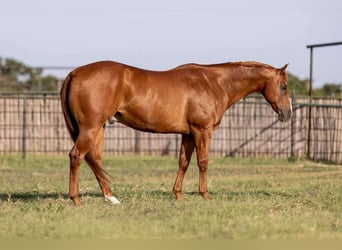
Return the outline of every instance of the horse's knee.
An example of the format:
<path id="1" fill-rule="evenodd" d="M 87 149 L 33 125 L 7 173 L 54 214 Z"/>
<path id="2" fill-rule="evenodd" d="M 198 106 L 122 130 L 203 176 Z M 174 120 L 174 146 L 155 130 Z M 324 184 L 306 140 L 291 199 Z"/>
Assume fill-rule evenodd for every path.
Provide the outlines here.
<path id="1" fill-rule="evenodd" d="M 198 167 L 201 172 L 204 172 L 208 170 L 208 160 L 200 160 L 198 163 Z"/>
<path id="2" fill-rule="evenodd" d="M 80 164 L 82 159 L 81 158 L 80 152 L 79 151 L 76 146 L 74 146 L 69 153 L 70 165 L 71 167 L 76 166 Z"/>
<path id="3" fill-rule="evenodd" d="M 187 159 L 183 158 L 179 160 L 179 168 L 183 170 L 184 171 L 186 171 L 189 165 L 189 161 Z"/>

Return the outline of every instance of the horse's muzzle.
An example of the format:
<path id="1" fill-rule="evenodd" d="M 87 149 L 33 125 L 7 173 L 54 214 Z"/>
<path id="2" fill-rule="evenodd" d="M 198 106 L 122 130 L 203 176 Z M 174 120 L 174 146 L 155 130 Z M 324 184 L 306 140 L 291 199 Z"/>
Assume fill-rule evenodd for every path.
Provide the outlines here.
<path id="1" fill-rule="evenodd" d="M 285 109 L 279 109 L 278 113 L 279 117 L 278 115 L 278 120 L 282 122 L 286 122 L 290 120 L 292 115 L 292 109 L 288 109 L 284 110 Z"/>

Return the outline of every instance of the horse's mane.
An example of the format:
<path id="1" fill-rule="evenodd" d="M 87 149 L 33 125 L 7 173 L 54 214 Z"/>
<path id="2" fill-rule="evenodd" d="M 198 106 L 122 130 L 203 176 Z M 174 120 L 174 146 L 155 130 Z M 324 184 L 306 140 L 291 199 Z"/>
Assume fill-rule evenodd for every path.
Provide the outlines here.
<path id="1" fill-rule="evenodd" d="M 173 68 L 175 69 L 190 68 L 188 67 L 196 68 L 200 68 L 202 67 L 209 68 L 207 67 L 212 68 L 225 66 L 229 66 L 234 67 L 234 66 L 253 67 L 261 67 L 269 69 L 274 69 L 274 67 L 270 66 L 270 65 L 254 61 L 246 61 L 242 62 L 230 62 L 214 64 L 202 64 L 190 63 L 178 66 L 179 67 Z"/>
<path id="2" fill-rule="evenodd" d="M 244 62 L 237 62 L 236 64 L 246 67 L 262 67 L 270 69 L 274 69 L 274 67 L 270 66 L 270 65 L 254 61 L 246 61 Z"/>

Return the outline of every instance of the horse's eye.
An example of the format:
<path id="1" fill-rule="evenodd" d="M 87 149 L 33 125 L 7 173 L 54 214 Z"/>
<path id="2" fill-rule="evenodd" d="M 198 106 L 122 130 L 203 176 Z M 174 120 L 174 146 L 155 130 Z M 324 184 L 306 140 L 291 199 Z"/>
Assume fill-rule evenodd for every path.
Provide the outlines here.
<path id="1" fill-rule="evenodd" d="M 287 89 L 287 85 L 281 85 L 281 94 L 284 95 L 286 94 Z"/>

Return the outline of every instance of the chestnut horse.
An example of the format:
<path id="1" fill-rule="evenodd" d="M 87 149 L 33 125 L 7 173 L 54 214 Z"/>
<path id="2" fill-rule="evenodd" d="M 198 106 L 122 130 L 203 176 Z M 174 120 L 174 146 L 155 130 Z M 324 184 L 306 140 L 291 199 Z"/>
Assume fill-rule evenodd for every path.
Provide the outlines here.
<path id="1" fill-rule="evenodd" d="M 67 127 L 74 142 L 73 146 L 69 154 L 70 164 L 69 194 L 76 206 L 80 204 L 78 180 L 81 161 L 85 159 L 93 171 L 96 177 L 104 196 L 114 204 L 120 203 L 114 196 L 109 186 L 109 182 L 102 167 L 102 154 L 104 142 L 104 133 L 106 121 L 114 119 L 134 129 L 156 133 L 178 133 L 182 135 L 179 159 L 179 168 L 173 189 L 177 200 L 182 200 L 182 183 L 194 149 L 196 149 L 197 161 L 199 172 L 199 193 L 205 200 L 210 198 L 207 186 L 208 153 L 213 133 L 218 127 L 225 111 L 236 102 L 251 93 L 258 92 L 262 94 L 277 114 L 282 122 L 288 121 L 291 117 L 292 107 L 287 86 L 286 65 L 279 69 L 257 62 L 241 62 L 210 65 L 186 64 L 167 71 L 149 71 L 110 61 L 102 61 L 79 67 L 69 73 L 64 82 L 60 93 L 63 112 Z"/>

